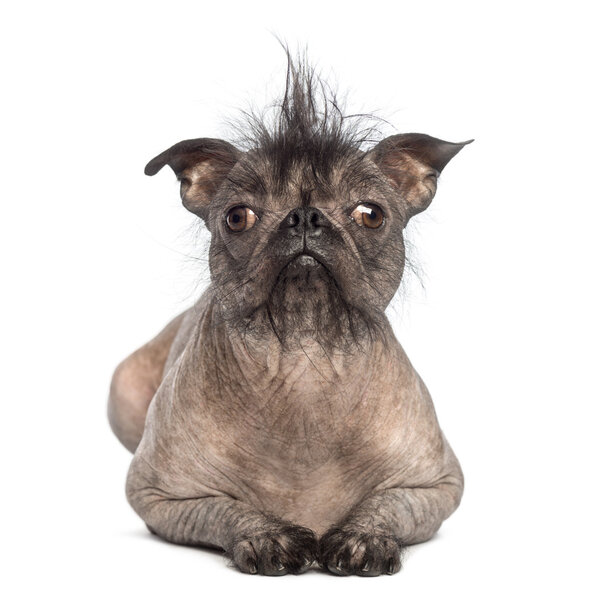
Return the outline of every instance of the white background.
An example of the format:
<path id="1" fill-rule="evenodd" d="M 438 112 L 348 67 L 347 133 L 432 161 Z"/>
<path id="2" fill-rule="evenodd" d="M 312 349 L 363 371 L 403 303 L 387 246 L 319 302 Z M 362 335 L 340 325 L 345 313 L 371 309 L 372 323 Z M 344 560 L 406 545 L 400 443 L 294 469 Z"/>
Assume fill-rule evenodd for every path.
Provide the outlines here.
<path id="1" fill-rule="evenodd" d="M 587 223 L 589 215 L 587 185 L 587 21 L 581 2 L 317 2 L 53 2 L 6 3 L 0 16 L 1 96 L 2 421 L 1 534 L 3 598 L 222 598 L 375 597 L 398 598 L 587 598 L 587 524 Z M 181 206 L 171 170 L 149 179 L 142 172 L 145 162 L 181 138 L 226 135 L 225 119 L 241 108 L 270 101 L 282 82 L 285 58 L 272 32 L 295 46 L 308 44 L 311 59 L 349 95 L 349 110 L 377 110 L 401 131 L 421 131 L 452 141 L 477 138 L 447 166 L 431 209 L 411 226 L 426 292 L 415 278 L 409 279 L 403 300 L 390 312 L 394 328 L 432 393 L 442 426 L 463 465 L 467 481 L 464 501 L 433 541 L 410 549 L 401 574 L 373 579 L 333 577 L 319 572 L 277 579 L 245 576 L 228 567 L 219 553 L 169 545 L 149 535 L 124 498 L 124 480 L 130 457 L 110 432 L 104 413 L 110 374 L 118 362 L 192 302 L 206 281 L 206 235 Z"/>

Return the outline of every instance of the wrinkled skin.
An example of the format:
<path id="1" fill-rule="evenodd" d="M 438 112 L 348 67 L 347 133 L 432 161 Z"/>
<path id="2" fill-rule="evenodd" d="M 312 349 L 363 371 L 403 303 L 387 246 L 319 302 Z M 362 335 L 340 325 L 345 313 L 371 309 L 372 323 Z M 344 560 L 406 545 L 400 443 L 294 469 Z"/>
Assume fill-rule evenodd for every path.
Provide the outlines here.
<path id="1" fill-rule="evenodd" d="M 399 286 L 404 264 L 403 230 L 409 218 L 430 204 L 438 173 L 464 144 L 451 144 L 416 134 L 387 138 L 369 153 L 350 152 L 319 178 L 308 160 L 293 161 L 285 183 L 275 186 L 275 173 L 261 152 L 240 153 L 222 141 L 192 140 L 155 158 L 145 171 L 152 174 L 168 163 L 181 181 L 184 205 L 204 219 L 212 235 L 210 254 L 211 285 L 193 308 L 173 320 L 156 338 L 120 364 L 112 381 L 109 414 L 114 433 L 134 455 L 127 481 L 127 499 L 152 532 L 171 542 L 223 548 L 242 572 L 272 575 L 303 572 L 316 562 L 335 574 L 380 575 L 399 571 L 401 547 L 429 539 L 460 502 L 464 483 L 460 467 L 438 424 L 429 394 L 395 337 L 383 312 Z M 361 225 L 349 216 L 361 202 L 379 206 L 385 219 L 377 229 Z M 232 232 L 227 223 L 228 210 L 244 204 L 257 216 L 251 229 Z"/>

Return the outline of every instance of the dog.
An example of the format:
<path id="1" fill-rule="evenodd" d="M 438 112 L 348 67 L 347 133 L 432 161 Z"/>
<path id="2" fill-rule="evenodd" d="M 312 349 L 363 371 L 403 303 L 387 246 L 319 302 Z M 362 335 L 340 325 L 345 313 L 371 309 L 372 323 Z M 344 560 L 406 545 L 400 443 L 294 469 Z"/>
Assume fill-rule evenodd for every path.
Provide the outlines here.
<path id="1" fill-rule="evenodd" d="M 430 395 L 394 335 L 384 311 L 399 287 L 405 264 L 404 229 L 411 217 L 427 208 L 435 195 L 438 177 L 449 161 L 469 142 L 453 143 L 416 133 L 391 135 L 365 148 L 369 137 L 359 118 L 345 118 L 325 84 L 307 63 L 289 59 L 285 94 L 272 120 L 250 115 L 244 148 L 220 139 L 202 138 L 179 142 L 147 163 L 145 173 L 152 176 L 168 164 L 180 180 L 183 206 L 203 220 L 211 235 L 209 258 L 211 284 L 194 306 L 170 322 L 154 339 L 125 359 L 115 370 L 107 409 L 112 430 L 133 456 L 126 484 L 127 499 L 151 532 L 170 542 L 219 548 L 245 573 L 269 575 L 300 574 L 316 564 L 334 574 L 372 576 L 399 571 L 403 546 L 428 540 L 459 504 L 463 491 L 462 470 L 438 423 Z"/>

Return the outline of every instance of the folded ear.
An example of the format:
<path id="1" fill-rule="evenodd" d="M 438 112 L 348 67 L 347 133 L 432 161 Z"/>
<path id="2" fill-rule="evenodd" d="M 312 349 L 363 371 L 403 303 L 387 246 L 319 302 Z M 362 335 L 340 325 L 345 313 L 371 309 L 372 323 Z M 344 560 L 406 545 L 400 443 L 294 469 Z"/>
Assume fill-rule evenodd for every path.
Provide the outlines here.
<path id="1" fill-rule="evenodd" d="M 186 140 L 178 143 L 151 160 L 145 167 L 145 175 L 155 175 L 166 164 L 172 168 L 181 182 L 181 197 L 184 206 L 190 211 L 205 219 L 210 201 L 227 175 L 239 158 L 240 152 L 228 142 L 218 139 L 201 138 L 192 140 Z"/>
<path id="2" fill-rule="evenodd" d="M 440 140 L 425 134 L 410 133 L 391 136 L 383 140 L 368 152 L 367 158 L 373 161 L 390 181 L 393 186 L 399 189 L 404 200 L 407 220 L 428 207 L 435 195 L 438 177 L 446 165 L 462 148 L 474 140 L 458 143 L 453 143 Z"/>

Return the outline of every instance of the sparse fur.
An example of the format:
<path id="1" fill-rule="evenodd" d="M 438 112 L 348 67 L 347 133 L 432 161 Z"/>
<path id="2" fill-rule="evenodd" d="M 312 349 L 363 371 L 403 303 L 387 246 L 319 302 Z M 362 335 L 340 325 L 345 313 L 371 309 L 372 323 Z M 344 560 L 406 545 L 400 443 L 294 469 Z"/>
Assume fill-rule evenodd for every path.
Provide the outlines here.
<path id="1" fill-rule="evenodd" d="M 180 179 L 183 205 L 203 220 L 212 234 L 209 255 L 211 285 L 192 309 L 174 319 L 157 338 L 122 362 L 113 378 L 108 412 L 114 432 L 134 455 L 127 482 L 128 500 L 153 533 L 175 543 L 221 547 L 241 571 L 269 575 L 300 574 L 316 563 L 335 574 L 377 575 L 399 571 L 402 546 L 429 539 L 460 502 L 463 483 L 460 467 L 438 424 L 429 393 L 396 340 L 384 311 L 398 288 L 405 265 L 404 228 L 410 218 L 431 203 L 440 171 L 465 144 L 452 144 L 421 134 L 393 135 L 375 144 L 375 119 L 364 115 L 347 117 L 329 88 L 302 59 L 294 61 L 289 54 L 286 88 L 283 100 L 265 115 L 248 114 L 239 130 L 240 145 L 205 137 L 178 143 L 153 159 L 145 168 L 150 176 L 168 164 Z"/>

